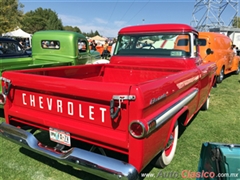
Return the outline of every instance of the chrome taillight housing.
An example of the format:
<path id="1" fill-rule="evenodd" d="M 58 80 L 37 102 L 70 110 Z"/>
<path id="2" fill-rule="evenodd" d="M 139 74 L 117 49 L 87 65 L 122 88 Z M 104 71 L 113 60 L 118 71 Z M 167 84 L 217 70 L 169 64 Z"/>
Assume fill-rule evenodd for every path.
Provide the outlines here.
<path id="1" fill-rule="evenodd" d="M 135 138 L 141 138 L 145 136 L 146 134 L 146 129 L 143 123 L 139 121 L 132 121 L 129 126 L 129 133 Z"/>

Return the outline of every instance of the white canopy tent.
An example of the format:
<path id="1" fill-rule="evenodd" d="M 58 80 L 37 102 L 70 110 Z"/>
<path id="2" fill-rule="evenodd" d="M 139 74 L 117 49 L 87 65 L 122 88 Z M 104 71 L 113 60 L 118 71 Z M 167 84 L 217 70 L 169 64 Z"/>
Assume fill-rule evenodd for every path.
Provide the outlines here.
<path id="1" fill-rule="evenodd" d="M 95 40 L 96 43 L 104 44 L 106 42 L 104 41 L 108 39 L 97 35 L 95 36 L 90 38 L 91 40 Z"/>
<path id="2" fill-rule="evenodd" d="M 93 40 L 106 41 L 104 40 L 108 39 L 97 35 L 95 36 L 90 38 Z"/>
<path id="3" fill-rule="evenodd" d="M 31 42 L 32 34 L 30 34 L 26 32 L 19 28 L 19 29 L 9 32 L 5 33 L 2 34 L 2 36 L 14 37 L 25 38 L 29 38 L 29 43 L 31 47 Z"/>

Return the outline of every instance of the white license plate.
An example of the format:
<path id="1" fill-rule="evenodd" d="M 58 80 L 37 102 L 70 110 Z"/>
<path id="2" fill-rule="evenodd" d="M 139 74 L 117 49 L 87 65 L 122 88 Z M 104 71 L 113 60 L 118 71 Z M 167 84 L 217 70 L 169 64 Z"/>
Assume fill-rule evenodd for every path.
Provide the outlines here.
<path id="1" fill-rule="evenodd" d="M 53 128 L 49 128 L 50 139 L 53 141 L 64 145 L 71 146 L 71 142 L 70 133 L 60 130 L 55 129 Z"/>

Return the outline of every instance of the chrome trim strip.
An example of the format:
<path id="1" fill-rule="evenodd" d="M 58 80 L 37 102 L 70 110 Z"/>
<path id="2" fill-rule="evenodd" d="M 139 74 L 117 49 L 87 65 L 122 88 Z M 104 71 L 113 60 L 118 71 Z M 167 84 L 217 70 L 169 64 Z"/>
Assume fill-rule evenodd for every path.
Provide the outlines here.
<path id="1" fill-rule="evenodd" d="M 0 123 L 0 136 L 7 139 L 28 149 L 48 157 L 62 162 L 69 165 L 82 169 L 82 170 L 106 179 L 113 180 L 133 180 L 137 179 L 138 173 L 134 166 L 125 162 L 91 152 L 78 148 L 71 148 L 70 150 L 59 153 L 52 151 L 49 147 L 47 148 L 43 146 L 38 146 L 39 142 L 34 136 L 34 135 L 27 131 L 23 130 L 11 125 L 4 123 Z"/>
<path id="2" fill-rule="evenodd" d="M 148 128 L 150 128 L 149 125 L 152 121 L 156 121 L 156 127 L 150 131 L 149 130 L 148 134 L 154 130 L 155 129 L 162 125 L 164 123 L 180 110 L 180 109 L 190 102 L 197 94 L 199 90 L 197 89 L 195 89 L 195 90 L 185 97 L 178 101 L 174 104 L 168 108 L 152 120 L 148 123 Z"/>

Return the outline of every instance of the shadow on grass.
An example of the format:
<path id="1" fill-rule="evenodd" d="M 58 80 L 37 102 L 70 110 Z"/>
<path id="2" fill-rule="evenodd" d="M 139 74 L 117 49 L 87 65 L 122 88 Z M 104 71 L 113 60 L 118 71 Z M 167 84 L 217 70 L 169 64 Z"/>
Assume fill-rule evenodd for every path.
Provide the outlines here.
<path id="1" fill-rule="evenodd" d="M 201 110 L 200 110 L 195 114 L 193 116 L 186 126 L 185 126 L 182 124 L 179 125 L 179 131 L 178 138 L 180 138 L 183 134 L 187 128 L 187 127 L 191 125 L 191 124 L 197 116 L 198 114 Z"/>
<path id="2" fill-rule="evenodd" d="M 48 166 L 52 167 L 58 170 L 66 173 L 72 176 L 74 176 L 79 179 L 88 180 L 104 180 L 104 179 L 99 177 L 92 174 L 90 174 L 84 171 L 76 169 L 71 166 L 63 164 L 57 161 L 44 156 L 29 150 L 22 147 L 21 147 L 19 151 L 23 154 L 32 158 L 42 163 L 43 163 Z"/>
<path id="3" fill-rule="evenodd" d="M 4 110 L 2 109 L 0 109 L 0 117 L 2 118 L 6 117 L 4 115 Z"/>

